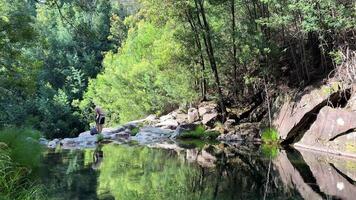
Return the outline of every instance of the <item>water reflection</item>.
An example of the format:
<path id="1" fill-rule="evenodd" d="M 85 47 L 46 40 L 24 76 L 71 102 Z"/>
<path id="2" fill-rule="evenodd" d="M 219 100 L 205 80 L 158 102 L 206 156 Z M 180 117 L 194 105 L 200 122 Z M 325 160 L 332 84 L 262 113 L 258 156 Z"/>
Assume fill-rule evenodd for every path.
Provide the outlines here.
<path id="1" fill-rule="evenodd" d="M 273 149 L 273 154 L 266 154 L 266 147 L 240 145 L 234 146 L 220 144 L 192 146 L 188 148 L 171 144 L 169 149 L 157 149 L 140 146 L 105 145 L 94 150 L 52 152 L 47 155 L 43 163 L 41 180 L 48 186 L 48 198 L 63 199 L 173 199 L 288 199 L 352 199 L 356 194 L 355 181 L 356 173 L 356 162 L 352 160 L 347 160 L 336 157 L 321 155 L 303 151 L 292 150 L 284 150 L 280 151 Z"/>

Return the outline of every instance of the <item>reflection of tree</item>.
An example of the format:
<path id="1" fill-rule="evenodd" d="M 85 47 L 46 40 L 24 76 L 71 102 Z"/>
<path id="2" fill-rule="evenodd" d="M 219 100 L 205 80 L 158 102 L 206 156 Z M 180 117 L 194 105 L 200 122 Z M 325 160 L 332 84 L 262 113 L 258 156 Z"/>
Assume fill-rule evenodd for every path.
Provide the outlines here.
<path id="1" fill-rule="evenodd" d="M 63 151 L 59 153 L 50 153 L 44 158 L 43 162 L 43 166 L 41 170 L 41 178 L 43 183 L 46 187 L 47 192 L 49 200 L 50 199 L 97 199 L 95 191 L 97 183 L 97 175 L 88 165 L 85 160 L 86 155 L 92 155 L 92 150 L 78 151 Z"/>
<path id="2" fill-rule="evenodd" d="M 200 174 L 200 169 L 195 165 L 189 164 L 181 160 L 177 159 L 177 155 L 175 155 L 171 152 L 167 152 L 163 150 L 151 149 L 144 147 L 127 147 L 107 145 L 102 148 L 105 156 L 101 166 L 101 172 L 99 178 L 99 186 L 97 191 L 99 195 L 109 192 L 117 199 L 198 199 L 198 193 L 193 192 L 194 185 L 199 184 Z M 209 194 L 212 188 L 208 186 L 201 189 L 208 191 L 203 194 Z M 208 199 L 203 197 L 202 199 Z"/>

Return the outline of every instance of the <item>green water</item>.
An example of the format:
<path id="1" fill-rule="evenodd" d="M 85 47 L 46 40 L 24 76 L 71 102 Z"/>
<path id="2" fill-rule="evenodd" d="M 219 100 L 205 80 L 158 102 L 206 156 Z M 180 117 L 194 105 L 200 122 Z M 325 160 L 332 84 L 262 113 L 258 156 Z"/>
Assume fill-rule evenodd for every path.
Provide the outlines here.
<path id="1" fill-rule="evenodd" d="M 346 185 L 349 180 L 345 179 L 344 188 L 338 193 L 324 187 L 315 172 L 312 164 L 308 163 L 298 151 L 279 152 L 279 154 L 268 157 L 265 149 L 261 150 L 259 146 L 240 147 L 227 153 L 220 153 L 215 160 L 207 159 L 206 152 L 199 148 L 194 148 L 174 150 L 156 149 L 140 146 L 133 146 L 108 144 L 95 149 L 54 151 L 46 153 L 41 166 L 40 181 L 45 187 L 48 199 L 101 199 L 146 200 L 175 199 L 179 200 L 190 199 L 298 199 L 319 197 L 324 198 L 348 198 L 356 188 L 353 184 Z M 323 163 L 315 169 L 323 168 Z M 338 181 L 333 176 L 333 181 Z M 330 180 L 324 180 L 332 184 Z M 351 194 L 347 190 L 351 190 Z"/>

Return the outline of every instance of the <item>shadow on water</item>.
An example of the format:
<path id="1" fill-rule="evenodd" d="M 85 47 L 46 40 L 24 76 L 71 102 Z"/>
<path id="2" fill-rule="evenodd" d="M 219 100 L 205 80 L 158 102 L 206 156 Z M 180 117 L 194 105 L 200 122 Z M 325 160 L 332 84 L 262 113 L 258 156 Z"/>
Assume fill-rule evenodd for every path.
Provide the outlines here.
<path id="1" fill-rule="evenodd" d="M 50 199 L 149 199 L 200 199 L 204 200 L 215 199 L 335 199 L 352 199 L 355 193 L 356 162 L 333 157 L 327 157 L 293 149 L 283 150 L 274 149 L 270 150 L 256 145 L 241 145 L 235 146 L 224 144 L 206 144 L 187 142 L 179 145 L 177 149 L 158 149 L 135 145 L 130 146 L 109 144 L 95 149 L 50 152 L 46 155 L 41 168 L 41 180 L 48 187 L 47 192 Z"/>

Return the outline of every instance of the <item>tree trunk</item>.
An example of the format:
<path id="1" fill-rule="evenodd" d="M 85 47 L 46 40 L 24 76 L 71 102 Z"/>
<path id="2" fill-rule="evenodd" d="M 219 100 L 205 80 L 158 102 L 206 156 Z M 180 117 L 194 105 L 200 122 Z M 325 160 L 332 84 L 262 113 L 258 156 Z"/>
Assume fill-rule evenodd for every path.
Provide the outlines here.
<path id="1" fill-rule="evenodd" d="M 200 87 L 201 85 L 201 91 L 202 101 L 203 101 L 207 100 L 206 93 L 207 88 L 206 84 L 205 71 L 205 64 L 202 47 L 198 30 L 193 20 L 193 17 L 191 12 L 190 10 L 186 12 L 186 14 L 187 18 L 193 32 L 195 40 L 195 44 L 199 52 L 200 62 L 199 62 L 201 66 L 201 82 Z"/>
<path id="2" fill-rule="evenodd" d="M 237 75 L 237 60 L 236 62 L 237 51 L 235 34 L 236 30 L 235 11 L 235 0 L 230 0 L 231 6 L 232 27 L 232 43 L 233 61 L 233 66 L 234 70 L 233 73 L 234 87 L 233 91 L 234 93 L 234 97 L 235 103 L 237 103 L 238 97 L 237 85 L 238 80 Z"/>

